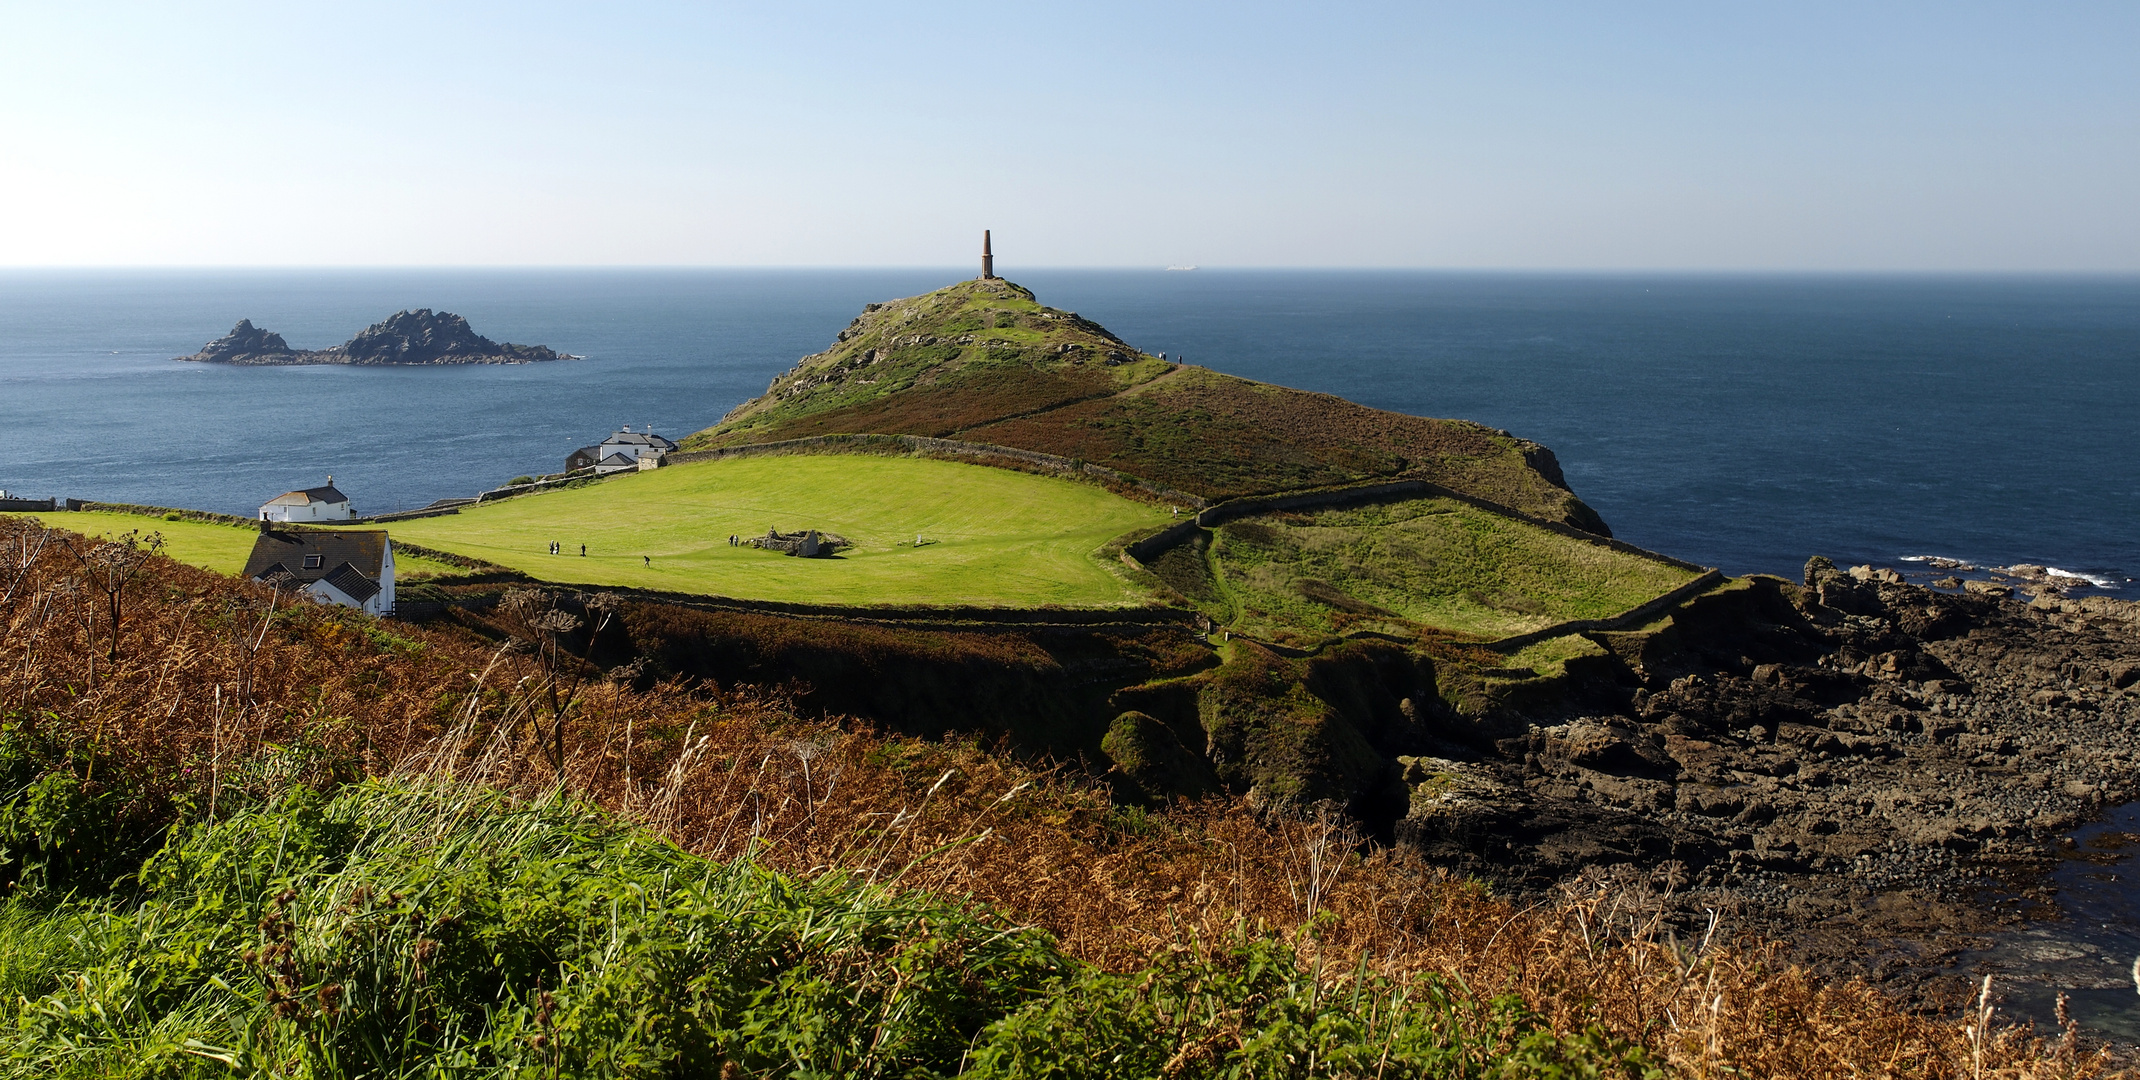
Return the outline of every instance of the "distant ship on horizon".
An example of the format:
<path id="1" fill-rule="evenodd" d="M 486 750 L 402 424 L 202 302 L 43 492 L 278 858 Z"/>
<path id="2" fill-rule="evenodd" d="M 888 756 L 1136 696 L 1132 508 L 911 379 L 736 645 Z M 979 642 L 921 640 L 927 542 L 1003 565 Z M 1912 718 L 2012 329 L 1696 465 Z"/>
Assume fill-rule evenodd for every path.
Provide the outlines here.
<path id="1" fill-rule="evenodd" d="M 1193 271 L 1199 268 L 1194 264 L 1182 264 L 1180 265 L 1170 265 L 1164 268 L 1167 271 Z"/>

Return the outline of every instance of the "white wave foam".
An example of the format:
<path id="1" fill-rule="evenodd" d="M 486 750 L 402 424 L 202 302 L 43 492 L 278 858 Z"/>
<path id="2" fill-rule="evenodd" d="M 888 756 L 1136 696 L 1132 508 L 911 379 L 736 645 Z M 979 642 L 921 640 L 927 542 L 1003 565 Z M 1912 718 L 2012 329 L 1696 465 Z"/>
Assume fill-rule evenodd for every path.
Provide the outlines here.
<path id="1" fill-rule="evenodd" d="M 2119 587 L 2112 579 L 2081 573 L 2070 572 L 2056 567 L 2045 567 L 2046 576 L 2083 581 L 2098 588 L 2113 589 Z"/>

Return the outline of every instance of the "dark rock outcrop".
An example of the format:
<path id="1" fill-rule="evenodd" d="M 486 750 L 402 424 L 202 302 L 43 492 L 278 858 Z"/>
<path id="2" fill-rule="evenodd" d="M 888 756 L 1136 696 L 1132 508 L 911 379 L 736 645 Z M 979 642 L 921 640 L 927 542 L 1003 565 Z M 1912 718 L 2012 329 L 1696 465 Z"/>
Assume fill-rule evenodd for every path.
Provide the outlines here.
<path id="1" fill-rule="evenodd" d="M 181 360 L 255 365 L 342 364 L 359 365 L 421 365 L 519 363 L 561 359 L 561 355 L 546 347 L 500 343 L 475 333 L 464 317 L 447 312 L 418 309 L 400 312 L 366 328 L 341 346 L 322 350 L 293 350 L 280 335 L 253 326 L 249 320 L 241 320 L 229 335 L 208 344 L 198 353 Z"/>
<path id="2" fill-rule="evenodd" d="M 1906 994 L 1944 992 L 1940 961 L 1978 943 L 2002 918 L 1971 899 L 1994 887 L 2032 897 L 2064 834 L 2106 808 L 2140 798 L 2140 605 L 2106 598 L 2018 600 L 1926 589 L 1869 566 L 1846 571 L 1815 558 L 1802 585 L 1754 578 L 1688 603 L 1649 629 L 1593 636 L 1606 655 L 1523 702 L 1512 737 L 1484 738 L 1442 716 L 1428 725 L 1451 744 L 1453 763 L 1404 758 L 1411 801 L 1394 837 L 1439 864 L 1522 891 L 1547 890 L 1608 868 L 1638 877 L 1670 876 L 1670 891 L 1697 927 L 1707 910 L 1730 913 L 1737 927 L 1792 940 L 1800 957 L 1830 971 L 1865 975 Z"/>
<path id="3" fill-rule="evenodd" d="M 300 354 L 290 348 L 281 335 L 254 326 L 249 319 L 241 319 L 230 333 L 205 345 L 199 353 L 184 359 L 204 361 L 246 364 L 275 364 L 299 362 L 291 358 Z"/>
<path id="4" fill-rule="evenodd" d="M 498 343 L 474 333 L 466 319 L 456 314 L 420 309 L 398 313 L 365 329 L 340 348 L 353 364 L 415 364 L 521 362 L 559 359 L 558 354 L 545 347 Z"/>

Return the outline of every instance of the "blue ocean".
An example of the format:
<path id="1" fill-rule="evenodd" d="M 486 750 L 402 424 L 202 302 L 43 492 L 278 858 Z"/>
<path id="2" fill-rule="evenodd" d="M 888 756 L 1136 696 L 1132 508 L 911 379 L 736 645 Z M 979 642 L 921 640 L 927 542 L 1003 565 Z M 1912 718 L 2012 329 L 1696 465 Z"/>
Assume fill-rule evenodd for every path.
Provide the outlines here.
<path id="1" fill-rule="evenodd" d="M 1092 317 L 1139 346 L 1234 374 L 1336 394 L 1384 409 L 1481 421 L 1555 448 L 1573 487 L 1628 541 L 1734 572 L 1796 573 L 1811 553 L 1850 563 L 1936 554 L 1986 565 L 2038 563 L 2124 587 L 2140 567 L 2140 278 L 1489 274 L 1447 272 L 1010 270 L 1045 302 Z M 677 437 L 711 424 L 803 355 L 822 349 L 866 302 L 928 291 L 963 276 L 959 270 L 0 271 L 0 487 L 18 495 L 90 498 L 248 513 L 278 492 L 334 479 L 364 513 L 410 508 L 561 467 L 566 453 L 626 424 Z M 536 365 L 441 368 L 230 368 L 174 362 L 246 317 L 304 349 L 331 346 L 398 309 L 453 310 L 494 340 L 545 345 L 586 359 Z"/>

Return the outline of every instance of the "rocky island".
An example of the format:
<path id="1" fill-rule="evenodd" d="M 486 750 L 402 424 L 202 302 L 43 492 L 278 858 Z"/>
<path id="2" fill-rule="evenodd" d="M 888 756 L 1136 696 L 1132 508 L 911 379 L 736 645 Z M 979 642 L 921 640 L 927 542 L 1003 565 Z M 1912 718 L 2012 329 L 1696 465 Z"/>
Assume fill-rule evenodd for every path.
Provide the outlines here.
<path id="1" fill-rule="evenodd" d="M 448 312 L 406 309 L 366 328 L 340 346 L 318 350 L 292 349 L 281 335 L 253 325 L 249 319 L 240 320 L 229 334 L 205 345 L 200 352 L 178 360 L 258 366 L 324 364 L 385 365 L 512 364 L 556 360 L 567 356 L 543 346 L 500 343 L 475 333 L 464 317 Z"/>

